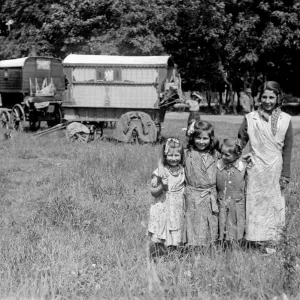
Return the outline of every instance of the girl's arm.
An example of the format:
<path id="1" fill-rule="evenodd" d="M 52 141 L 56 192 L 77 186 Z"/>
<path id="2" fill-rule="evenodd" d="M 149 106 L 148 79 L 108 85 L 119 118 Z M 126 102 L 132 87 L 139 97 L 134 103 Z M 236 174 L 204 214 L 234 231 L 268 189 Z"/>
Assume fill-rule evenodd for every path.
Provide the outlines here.
<path id="1" fill-rule="evenodd" d="M 165 190 L 165 186 L 163 185 L 162 180 L 158 177 L 154 175 L 151 181 L 151 186 L 150 190 L 151 194 L 153 197 L 157 197 L 161 195 Z"/>
<path id="2" fill-rule="evenodd" d="M 157 174 L 161 179 L 164 175 L 165 171 L 163 161 L 163 149 L 164 149 L 163 147 L 161 153 L 160 151 L 160 156 L 158 160 L 158 174 Z"/>
<path id="3" fill-rule="evenodd" d="M 163 177 L 164 175 L 164 170 L 163 159 L 160 157 L 158 161 L 158 175 L 159 177 Z"/>
<path id="4" fill-rule="evenodd" d="M 293 133 L 292 124 L 290 120 L 289 126 L 286 133 L 285 137 L 284 144 L 282 152 L 283 160 L 283 166 L 282 170 L 281 179 L 286 180 L 284 181 L 289 182 L 291 170 L 291 159 L 293 143 Z"/>
<path id="5" fill-rule="evenodd" d="M 248 132 L 246 131 L 248 130 L 247 121 L 245 117 L 242 123 L 238 133 L 238 137 L 241 141 L 241 145 L 242 149 L 245 148 L 245 147 L 249 140 Z"/>

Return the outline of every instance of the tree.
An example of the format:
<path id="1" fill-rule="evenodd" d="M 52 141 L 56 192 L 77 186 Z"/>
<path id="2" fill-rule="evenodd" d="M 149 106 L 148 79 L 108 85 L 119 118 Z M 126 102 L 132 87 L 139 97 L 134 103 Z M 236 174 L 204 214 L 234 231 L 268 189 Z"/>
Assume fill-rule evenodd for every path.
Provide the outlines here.
<path id="1" fill-rule="evenodd" d="M 43 4 L 37 0 L 2 0 L 0 18 L 6 22 L 12 19 L 13 25 L 8 36 L 2 34 L 0 38 L 1 43 L 0 54 L 7 58 L 20 57 L 28 54 L 31 44 L 36 44 L 40 54 L 47 54 L 62 57 L 71 52 L 82 53 L 136 55 L 150 55 L 161 54 L 164 50 L 160 41 L 154 32 L 157 22 L 162 21 L 161 12 L 157 11 L 160 0 L 153 0 L 149 1 L 143 0 L 72 0 L 68 1 L 58 0 L 47 0 Z"/>
<path id="2" fill-rule="evenodd" d="M 70 1 L 57 1 L 50 6 L 50 11 L 41 29 L 43 34 L 49 42 L 51 46 L 51 51 L 54 55 L 62 57 L 71 52 L 80 53 L 90 53 L 91 51 L 90 41 L 94 39 L 94 37 L 105 32 L 109 26 L 107 19 L 107 17 L 110 13 L 110 8 L 113 1 L 105 0 L 100 1 L 96 0 L 72 0 Z"/>
<path id="3" fill-rule="evenodd" d="M 15 0 L 5 1 L 3 0 L 1 4 L 1 9 L 0 18 L 8 27 L 8 34 L 1 35 L 0 40 L 0 55 L 6 58 L 12 58 L 21 57 L 28 54 L 32 44 L 36 44 L 43 53 L 50 54 L 50 50 L 51 46 L 41 33 L 41 29 L 44 21 L 49 12 L 52 1 L 41 2 L 37 0 L 33 0 L 29 1 L 25 0 Z"/>
<path id="4" fill-rule="evenodd" d="M 170 18 L 170 22 L 161 26 L 160 38 L 167 52 L 172 53 L 176 59 L 185 78 L 185 84 L 189 89 L 199 88 L 203 82 L 224 82 L 229 86 L 238 77 L 244 79 L 244 88 L 252 83 L 257 74 L 263 73 L 269 79 L 275 79 L 284 83 L 286 88 L 292 88 L 291 81 L 292 74 L 298 74 L 300 69 L 299 62 L 299 19 L 299 1 L 245 0 L 238 1 L 194 0 L 183 1 L 178 0 L 172 4 L 171 15 L 176 11 L 176 17 Z"/>
<path id="5" fill-rule="evenodd" d="M 163 53 L 164 49 L 159 39 L 155 34 L 155 29 L 159 21 L 162 21 L 161 14 L 162 14 L 159 10 L 159 6 L 156 0 L 114 0 L 110 8 L 109 14 L 107 15 L 108 29 L 105 33 L 94 35 L 90 41 L 89 44 L 93 53 L 115 54 L 124 55 L 159 55 Z"/>

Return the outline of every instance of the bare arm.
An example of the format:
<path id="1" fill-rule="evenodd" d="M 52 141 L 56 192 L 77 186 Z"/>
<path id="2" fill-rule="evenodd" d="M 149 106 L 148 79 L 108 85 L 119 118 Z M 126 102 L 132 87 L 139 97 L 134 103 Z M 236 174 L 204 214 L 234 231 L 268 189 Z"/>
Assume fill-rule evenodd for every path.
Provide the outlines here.
<path id="1" fill-rule="evenodd" d="M 286 133 L 284 143 L 282 155 L 283 157 L 283 164 L 281 178 L 287 181 L 288 182 L 290 178 L 291 168 L 291 159 L 293 143 L 293 133 L 292 124 L 290 120 L 289 126 Z"/>
<path id="2" fill-rule="evenodd" d="M 158 197 L 159 196 L 165 191 L 165 187 L 162 182 L 161 178 L 158 177 L 154 175 L 151 181 L 151 187 L 150 191 L 152 196 L 154 197 Z"/>
<path id="3" fill-rule="evenodd" d="M 238 137 L 241 141 L 242 150 L 244 147 L 245 149 L 245 147 L 249 140 L 248 132 L 246 131 L 248 130 L 247 121 L 245 117 L 242 123 L 238 133 Z"/>

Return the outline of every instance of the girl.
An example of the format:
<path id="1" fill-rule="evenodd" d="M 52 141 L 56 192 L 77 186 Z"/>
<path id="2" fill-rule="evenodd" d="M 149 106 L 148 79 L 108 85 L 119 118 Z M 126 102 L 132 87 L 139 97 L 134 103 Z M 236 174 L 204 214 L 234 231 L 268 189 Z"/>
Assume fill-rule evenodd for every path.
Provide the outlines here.
<path id="1" fill-rule="evenodd" d="M 244 238 L 245 224 L 245 178 L 246 164 L 240 159 L 242 152 L 240 140 L 231 138 L 224 139 L 220 146 L 222 158 L 217 161 L 217 187 L 219 207 L 219 241 L 239 241 Z"/>
<path id="2" fill-rule="evenodd" d="M 188 149 L 184 151 L 184 162 L 186 181 L 185 195 L 186 203 L 186 215 L 187 245 L 195 247 L 207 245 L 217 239 L 218 227 L 218 209 L 216 201 L 216 165 L 218 153 L 215 149 L 216 145 L 213 126 L 209 123 L 205 121 L 193 122 L 188 130 Z"/>
<path id="3" fill-rule="evenodd" d="M 272 81 L 268 81 L 260 88 L 259 95 L 260 106 L 258 110 L 247 114 L 243 122 L 239 131 L 239 138 L 241 139 L 243 148 L 249 140 L 252 167 L 247 169 L 246 214 L 246 240 L 254 242 L 277 242 L 280 237 L 281 230 L 285 223 L 285 200 L 282 192 L 289 181 L 290 175 L 290 170 L 291 154 L 293 142 L 293 134 L 291 120 L 291 116 L 281 111 L 282 93 L 279 84 Z M 274 252 L 275 249 L 266 249 L 267 252 Z"/>
<path id="4" fill-rule="evenodd" d="M 182 161 L 183 147 L 177 139 L 173 138 L 168 138 L 163 148 L 163 177 L 158 176 L 158 169 L 155 170 L 152 175 L 151 186 L 151 193 L 154 198 L 154 202 L 151 206 L 150 211 L 150 217 L 148 231 L 156 250 L 162 246 L 171 248 L 179 246 L 182 242 L 182 231 L 184 207 L 184 196 L 183 198 L 185 176 L 184 175 L 184 170 L 182 166 Z M 154 254 L 153 253 L 152 249 L 149 250 Z"/>

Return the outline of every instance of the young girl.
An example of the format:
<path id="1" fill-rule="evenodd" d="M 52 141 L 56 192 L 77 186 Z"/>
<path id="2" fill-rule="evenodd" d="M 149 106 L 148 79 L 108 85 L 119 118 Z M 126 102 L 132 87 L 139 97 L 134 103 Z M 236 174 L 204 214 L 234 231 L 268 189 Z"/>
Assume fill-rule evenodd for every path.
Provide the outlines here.
<path id="1" fill-rule="evenodd" d="M 217 161 L 217 187 L 219 207 L 219 241 L 239 241 L 244 237 L 245 227 L 245 179 L 246 163 L 240 159 L 242 152 L 241 143 L 239 139 L 230 138 L 224 139 L 220 146 L 222 158 Z"/>
<path id="2" fill-rule="evenodd" d="M 173 138 L 169 138 L 163 148 L 163 177 L 158 176 L 158 169 L 155 170 L 152 175 L 151 186 L 151 193 L 154 198 L 154 202 L 151 206 L 150 211 L 150 218 L 148 228 L 148 233 L 154 245 L 154 251 L 155 251 L 162 246 L 171 248 L 179 246 L 182 242 L 182 232 L 184 208 L 184 196 L 183 198 L 185 176 L 184 175 L 184 170 L 182 166 L 182 161 L 183 147 L 177 139 Z M 153 248 L 149 250 L 153 252 Z"/>
<path id="3" fill-rule="evenodd" d="M 213 126 L 209 123 L 205 121 L 193 122 L 188 130 L 188 149 L 184 151 L 184 162 L 186 181 L 185 195 L 186 203 L 186 215 L 187 245 L 195 247 L 208 245 L 212 242 L 217 240 L 218 228 L 218 207 L 216 201 L 216 164 L 218 157 L 218 153 L 215 149 L 216 145 Z"/>

